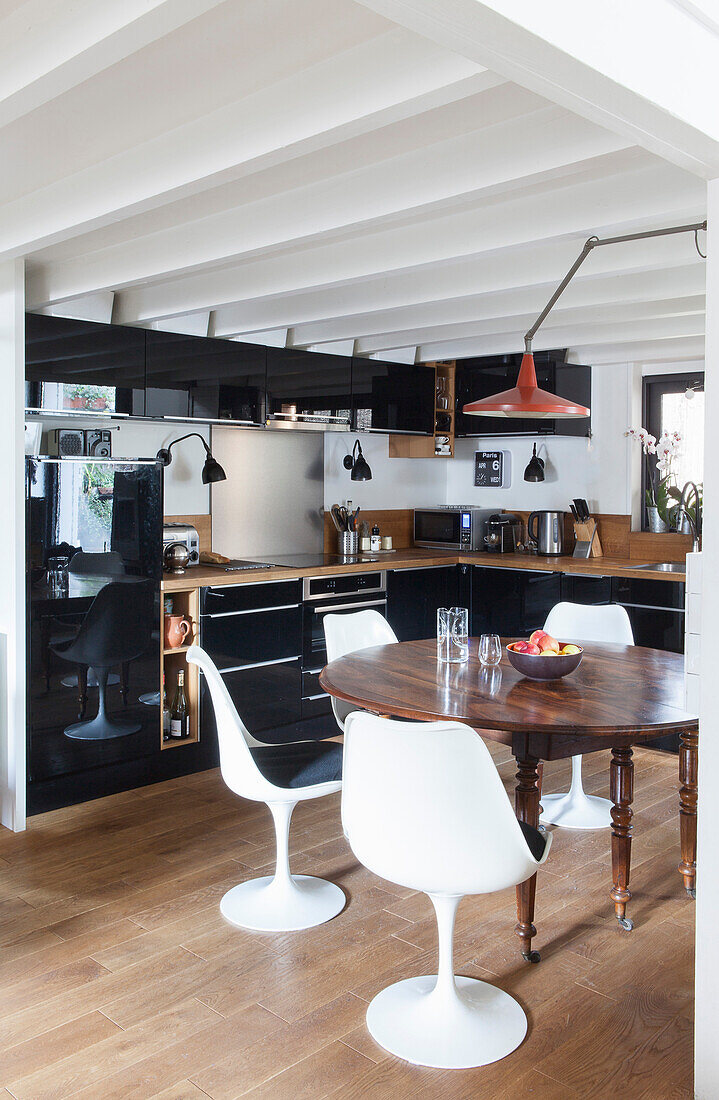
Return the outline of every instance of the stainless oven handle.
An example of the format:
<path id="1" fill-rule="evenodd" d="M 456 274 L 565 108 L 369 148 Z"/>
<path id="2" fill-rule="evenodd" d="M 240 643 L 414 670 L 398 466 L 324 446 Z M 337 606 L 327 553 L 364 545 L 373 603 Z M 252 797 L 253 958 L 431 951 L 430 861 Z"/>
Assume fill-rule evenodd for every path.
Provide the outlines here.
<path id="1" fill-rule="evenodd" d="M 315 614 L 328 613 L 359 608 L 368 608 L 378 606 L 387 606 L 387 598 L 381 600 L 367 601 L 362 601 L 353 603 L 318 607 L 314 609 Z"/>
<path id="2" fill-rule="evenodd" d="M 239 610 L 228 612 L 204 613 L 200 618 L 211 619 L 222 617 L 239 616 L 244 615 L 266 613 L 274 611 L 299 608 L 301 605 L 297 603 L 285 605 L 276 605 L 271 607 L 259 608 L 253 608 L 245 610 Z"/>

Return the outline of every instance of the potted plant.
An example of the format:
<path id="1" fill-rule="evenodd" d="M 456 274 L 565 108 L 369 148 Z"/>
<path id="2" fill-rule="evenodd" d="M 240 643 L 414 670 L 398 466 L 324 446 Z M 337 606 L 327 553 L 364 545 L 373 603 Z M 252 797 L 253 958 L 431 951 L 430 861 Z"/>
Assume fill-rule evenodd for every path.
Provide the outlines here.
<path id="1" fill-rule="evenodd" d="M 658 440 L 643 427 L 635 428 L 629 427 L 624 435 L 640 443 L 645 456 L 654 456 L 658 460 L 654 463 L 647 461 L 647 487 L 645 497 L 649 526 L 649 530 L 655 533 L 665 533 L 673 527 L 673 515 L 678 503 L 677 491 L 673 483 L 672 463 L 681 449 L 682 438 L 681 433 L 664 431 Z"/>

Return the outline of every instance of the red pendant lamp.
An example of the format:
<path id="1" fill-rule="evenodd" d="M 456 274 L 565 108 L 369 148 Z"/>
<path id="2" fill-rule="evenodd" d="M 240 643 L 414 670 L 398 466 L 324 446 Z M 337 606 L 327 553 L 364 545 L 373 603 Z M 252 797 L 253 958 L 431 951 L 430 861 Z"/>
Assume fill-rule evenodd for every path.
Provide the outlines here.
<path id="1" fill-rule="evenodd" d="M 534 359 L 531 351 L 527 351 L 523 356 L 516 386 L 486 398 L 479 399 L 463 406 L 463 413 L 474 415 L 523 419 L 552 419 L 586 417 L 590 416 L 590 409 L 551 393 L 538 387 Z"/>
<path id="2" fill-rule="evenodd" d="M 706 230 L 707 222 L 703 222 L 632 233 L 601 239 L 595 236 L 588 238 L 574 263 L 560 283 L 542 312 L 525 336 L 525 353 L 522 360 L 516 386 L 500 393 L 471 402 L 463 406 L 463 412 L 470 415 L 526 419 L 585 417 L 590 415 L 590 409 L 538 388 L 535 366 L 531 348 L 533 337 L 577 271 L 595 247 L 617 244 L 644 239 L 689 232 L 694 234 L 697 251 L 703 256 L 699 249 L 697 233 Z"/>

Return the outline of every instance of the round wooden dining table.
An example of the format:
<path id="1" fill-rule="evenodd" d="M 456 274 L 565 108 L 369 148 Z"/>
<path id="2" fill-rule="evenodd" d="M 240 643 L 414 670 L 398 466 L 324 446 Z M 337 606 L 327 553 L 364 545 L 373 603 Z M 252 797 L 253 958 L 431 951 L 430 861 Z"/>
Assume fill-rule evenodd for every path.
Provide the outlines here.
<path id="1" fill-rule="evenodd" d="M 536 828 L 539 824 L 542 762 L 611 749 L 610 771 L 612 879 L 611 896 L 620 925 L 628 931 L 634 926 L 625 911 L 631 896 L 629 888 L 632 827 L 633 773 L 632 745 L 668 734 L 679 734 L 679 792 L 681 859 L 678 868 L 688 894 L 695 898 L 698 729 L 698 719 L 684 710 L 683 656 L 654 649 L 606 643 L 582 643 L 585 654 L 577 670 L 563 679 L 541 682 L 525 679 L 509 664 L 504 638 L 501 665 L 483 669 L 478 659 L 478 638 L 470 639 L 470 659 L 463 663 L 439 662 L 435 640 L 402 642 L 360 650 L 329 663 L 320 674 L 320 686 L 332 696 L 375 714 L 424 721 L 449 719 L 466 723 L 483 737 L 509 746 L 516 760 L 515 810 L 518 818 Z M 517 887 L 517 932 L 524 958 L 534 963 L 540 959 L 533 947 L 536 876 Z"/>

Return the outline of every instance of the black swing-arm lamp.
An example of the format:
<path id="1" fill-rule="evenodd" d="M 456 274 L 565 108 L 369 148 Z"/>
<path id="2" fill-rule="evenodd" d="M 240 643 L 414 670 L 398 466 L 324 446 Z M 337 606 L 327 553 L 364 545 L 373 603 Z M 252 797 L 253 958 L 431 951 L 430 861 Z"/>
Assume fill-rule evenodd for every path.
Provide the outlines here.
<path id="1" fill-rule="evenodd" d="M 201 434 L 197 432 L 191 432 L 174 440 L 166 447 L 161 448 L 156 455 L 156 459 L 162 462 L 165 467 L 169 466 L 172 460 L 171 449 L 178 443 L 194 436 L 200 439 L 206 451 L 206 457 L 202 472 L 202 481 L 205 485 L 226 480 L 226 473 L 219 463 L 213 457 L 209 446 Z"/>

